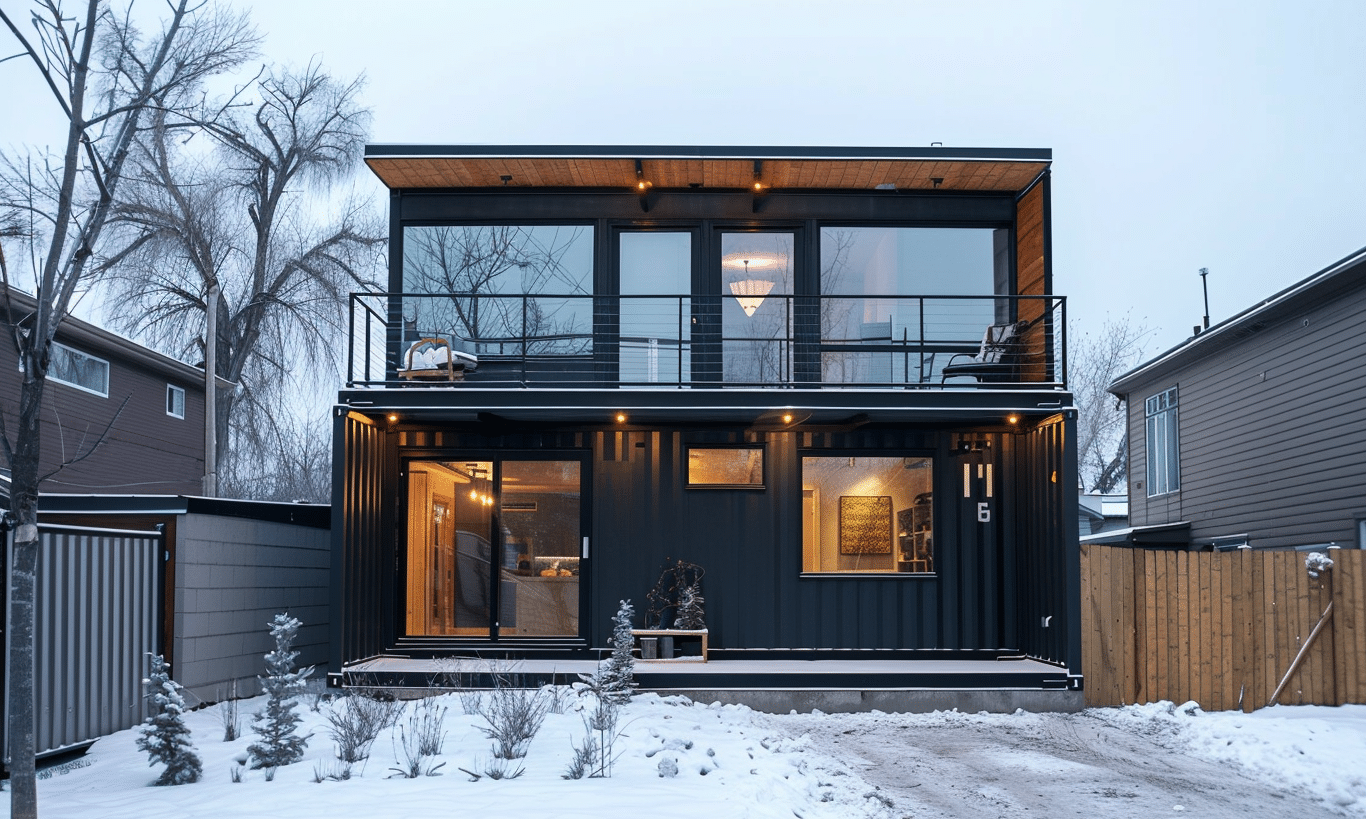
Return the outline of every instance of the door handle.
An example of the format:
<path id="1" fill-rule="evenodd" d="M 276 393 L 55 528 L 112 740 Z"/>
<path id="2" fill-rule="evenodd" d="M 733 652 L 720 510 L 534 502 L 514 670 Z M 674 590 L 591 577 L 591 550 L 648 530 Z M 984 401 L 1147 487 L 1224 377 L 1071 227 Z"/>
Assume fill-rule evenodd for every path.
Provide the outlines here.
<path id="1" fill-rule="evenodd" d="M 585 560 L 589 558 L 589 536 L 582 536 L 581 558 Z"/>

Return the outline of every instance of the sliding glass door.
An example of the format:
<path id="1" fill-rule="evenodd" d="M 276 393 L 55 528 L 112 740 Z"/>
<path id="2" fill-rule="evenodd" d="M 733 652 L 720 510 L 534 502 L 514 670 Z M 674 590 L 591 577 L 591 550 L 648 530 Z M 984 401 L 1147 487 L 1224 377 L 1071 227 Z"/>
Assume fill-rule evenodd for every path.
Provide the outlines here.
<path id="1" fill-rule="evenodd" d="M 585 529 L 582 490 L 585 469 L 579 459 L 561 460 L 496 458 L 411 461 L 408 470 L 407 563 L 407 633 L 416 636 L 451 636 L 493 639 L 501 637 L 567 637 L 579 635 L 582 556 Z"/>

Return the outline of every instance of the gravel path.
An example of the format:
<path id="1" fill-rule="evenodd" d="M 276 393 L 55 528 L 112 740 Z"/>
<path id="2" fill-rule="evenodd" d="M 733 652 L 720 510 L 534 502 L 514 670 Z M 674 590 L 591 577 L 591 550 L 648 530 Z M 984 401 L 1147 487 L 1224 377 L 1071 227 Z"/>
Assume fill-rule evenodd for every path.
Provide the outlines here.
<path id="1" fill-rule="evenodd" d="M 950 711 L 927 714 L 891 714 L 860 720 L 853 729 L 842 714 L 772 716 L 775 726 L 799 738 L 803 733 L 814 748 L 842 761 L 878 789 L 892 816 L 925 819 L 1040 816 L 1055 817 L 1213 817 L 1217 819 L 1294 816 L 1303 819 L 1341 817 L 1311 795 L 1282 791 L 1242 775 L 1235 769 L 1186 755 L 1157 731 L 1148 737 L 1104 722 L 1104 712 L 1088 711 L 1076 714 L 965 715 Z"/>

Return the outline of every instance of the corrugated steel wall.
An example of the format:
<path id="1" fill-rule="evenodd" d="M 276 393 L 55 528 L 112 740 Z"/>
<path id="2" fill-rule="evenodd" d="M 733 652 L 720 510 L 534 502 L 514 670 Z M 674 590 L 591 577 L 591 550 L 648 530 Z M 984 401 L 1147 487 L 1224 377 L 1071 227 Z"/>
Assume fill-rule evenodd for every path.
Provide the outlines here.
<path id="1" fill-rule="evenodd" d="M 331 626 L 331 659 L 333 668 L 340 668 L 344 662 L 371 657 L 385 650 L 395 633 L 394 606 L 397 593 L 394 565 L 394 485 L 397 478 L 397 461 L 391 448 L 386 445 L 386 431 L 365 417 L 342 411 L 335 420 L 334 436 L 333 527 Z"/>
<path id="2" fill-rule="evenodd" d="M 35 636 L 36 746 L 40 755 L 71 747 L 136 725 L 147 715 L 142 683 L 148 667 L 148 655 L 160 651 L 162 537 L 157 533 L 71 527 L 41 526 L 35 595 Z"/>

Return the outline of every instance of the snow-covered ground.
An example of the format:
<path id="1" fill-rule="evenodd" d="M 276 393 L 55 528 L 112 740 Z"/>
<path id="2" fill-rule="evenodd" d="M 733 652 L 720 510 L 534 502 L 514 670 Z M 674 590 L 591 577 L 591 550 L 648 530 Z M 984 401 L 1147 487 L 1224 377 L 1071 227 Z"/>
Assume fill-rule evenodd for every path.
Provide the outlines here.
<path id="1" fill-rule="evenodd" d="M 324 713 L 302 706 L 304 733 L 313 733 L 304 762 L 280 768 L 272 781 L 236 762 L 255 739 L 248 716 L 264 699 L 242 701 L 244 737 L 225 744 L 218 708 L 196 710 L 187 717 L 204 764 L 203 781 L 179 787 L 151 787 L 157 773 L 136 750 L 133 730 L 102 739 L 84 756 L 47 770 L 39 786 L 41 816 L 146 819 L 194 817 L 373 817 L 427 819 L 438 816 L 723 818 L 738 817 L 899 817 L 1016 815 L 1031 812 L 1094 817 L 1143 815 L 1228 816 L 1366 816 L 1366 707 L 1276 707 L 1248 715 L 1161 704 L 1067 714 L 760 714 L 743 707 L 700 704 L 648 694 L 639 696 L 623 712 L 612 778 L 569 780 L 561 778 L 586 730 L 573 695 L 563 698 L 569 708 L 549 715 L 524 760 L 525 774 L 514 780 L 471 779 L 490 765 L 490 744 L 456 695 L 444 695 L 446 737 L 437 776 L 396 777 L 397 735 L 381 734 L 366 765 L 356 765 L 349 780 L 314 780 L 337 767 Z M 0 816 L 9 816 L 8 798 L 0 800 Z"/>

